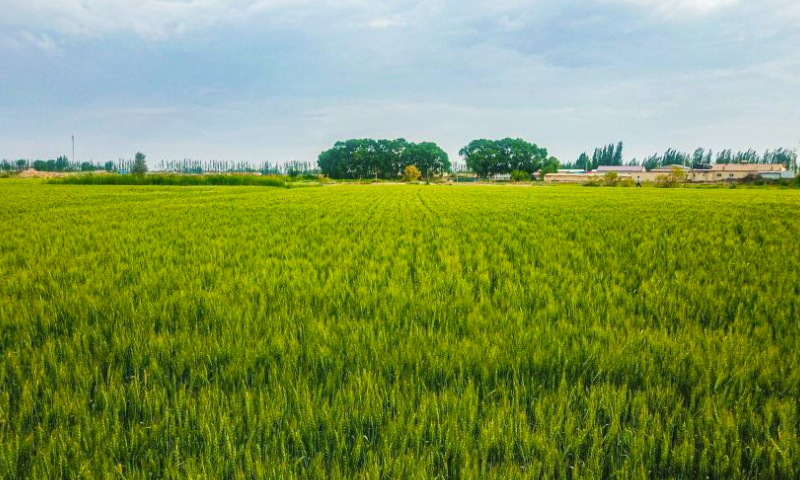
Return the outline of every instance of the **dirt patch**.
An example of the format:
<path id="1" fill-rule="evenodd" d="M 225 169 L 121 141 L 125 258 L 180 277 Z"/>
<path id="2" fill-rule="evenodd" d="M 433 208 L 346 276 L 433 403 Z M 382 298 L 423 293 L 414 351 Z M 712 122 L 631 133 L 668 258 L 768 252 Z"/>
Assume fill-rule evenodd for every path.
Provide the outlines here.
<path id="1" fill-rule="evenodd" d="M 108 174 L 108 172 L 101 170 L 93 172 L 52 172 L 38 171 L 33 169 L 29 169 L 21 172 L 15 177 L 20 178 L 60 178 L 72 175 L 92 174 L 95 175 L 104 175 Z"/>
<path id="2" fill-rule="evenodd" d="M 28 169 L 21 172 L 17 175 L 17 178 L 54 178 L 64 176 L 64 173 L 53 172 L 49 172 L 37 171 L 32 169 Z"/>

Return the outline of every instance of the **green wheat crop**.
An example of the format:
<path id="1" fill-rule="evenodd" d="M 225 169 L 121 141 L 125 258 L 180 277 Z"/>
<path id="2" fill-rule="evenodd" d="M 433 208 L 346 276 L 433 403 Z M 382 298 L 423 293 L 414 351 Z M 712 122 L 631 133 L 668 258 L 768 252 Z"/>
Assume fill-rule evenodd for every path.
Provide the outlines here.
<path id="1" fill-rule="evenodd" d="M 617 189 L 414 186 L 339 186 L 309 189 L 59 185 L 0 181 L 0 382 L 0 478 L 106 478 L 469 479 L 558 478 L 800 478 L 800 192 L 784 190 Z"/>

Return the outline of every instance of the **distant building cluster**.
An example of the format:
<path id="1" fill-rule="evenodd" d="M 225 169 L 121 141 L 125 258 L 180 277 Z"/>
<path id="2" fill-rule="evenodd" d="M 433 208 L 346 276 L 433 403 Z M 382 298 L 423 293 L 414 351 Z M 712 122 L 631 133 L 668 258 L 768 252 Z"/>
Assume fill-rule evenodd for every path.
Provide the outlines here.
<path id="1" fill-rule="evenodd" d="M 642 166 L 599 166 L 596 170 L 586 171 L 573 169 L 563 170 L 545 176 L 544 181 L 551 183 L 584 183 L 592 179 L 602 179 L 607 173 L 612 172 L 616 173 L 620 180 L 630 179 L 644 183 L 652 183 L 658 181 L 659 177 L 672 173 L 676 168 L 682 170 L 685 174 L 685 181 L 695 183 L 718 183 L 738 181 L 747 178 L 758 177 L 769 180 L 792 179 L 795 175 L 782 164 L 715 164 L 702 168 L 692 168 L 680 165 L 672 165 L 659 167 L 648 171 Z"/>

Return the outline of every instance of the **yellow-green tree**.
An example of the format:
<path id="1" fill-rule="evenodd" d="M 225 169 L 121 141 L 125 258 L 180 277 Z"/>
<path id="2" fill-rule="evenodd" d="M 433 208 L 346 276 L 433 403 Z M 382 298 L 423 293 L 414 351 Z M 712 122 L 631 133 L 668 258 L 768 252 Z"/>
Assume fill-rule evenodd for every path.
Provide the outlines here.
<path id="1" fill-rule="evenodd" d="M 416 181 L 421 178 L 421 173 L 419 169 L 414 165 L 407 165 L 404 170 L 404 180 L 407 182 Z"/>

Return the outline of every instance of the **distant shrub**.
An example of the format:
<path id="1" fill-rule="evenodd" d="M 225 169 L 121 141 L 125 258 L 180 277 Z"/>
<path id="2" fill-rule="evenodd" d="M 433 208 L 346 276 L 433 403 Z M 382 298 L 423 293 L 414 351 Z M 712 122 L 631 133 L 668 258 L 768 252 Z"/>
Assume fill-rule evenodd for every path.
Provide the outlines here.
<path id="1" fill-rule="evenodd" d="M 590 176 L 587 180 L 582 183 L 583 186 L 592 187 L 598 187 L 602 185 L 602 181 L 598 177 L 594 176 Z"/>
<path id="2" fill-rule="evenodd" d="M 171 174 L 136 175 L 120 175 L 112 174 L 100 175 L 88 174 L 64 177 L 50 180 L 49 183 L 58 184 L 85 185 L 149 185 L 172 186 L 242 186 L 289 187 L 281 178 L 274 176 L 234 175 L 193 175 Z"/>
<path id="3" fill-rule="evenodd" d="M 686 173 L 682 168 L 675 167 L 667 174 L 659 175 L 656 177 L 655 184 L 656 187 L 665 188 L 674 188 L 686 182 Z"/>
<path id="4" fill-rule="evenodd" d="M 631 178 L 627 178 L 620 180 L 620 181 L 618 185 L 622 187 L 635 187 L 636 185 L 636 181 Z"/>
<path id="5" fill-rule="evenodd" d="M 603 177 L 603 184 L 606 186 L 613 187 L 617 186 L 620 180 L 619 176 L 617 172 L 610 171 L 605 173 Z"/>
<path id="6" fill-rule="evenodd" d="M 519 170 L 515 170 L 510 172 L 511 179 L 513 182 L 528 181 L 532 178 L 531 177 L 529 173 L 524 171 Z"/>
<path id="7" fill-rule="evenodd" d="M 321 181 L 323 177 L 308 173 L 301 173 L 295 172 L 294 176 L 292 176 L 291 170 L 283 179 L 288 182 L 300 182 L 317 181 Z"/>
<path id="8" fill-rule="evenodd" d="M 771 182 L 755 173 L 749 173 L 744 177 L 735 182 L 744 185 L 765 185 Z"/>
<path id="9" fill-rule="evenodd" d="M 421 177 L 421 173 L 417 167 L 413 165 L 405 166 L 403 179 L 407 182 L 418 181 Z"/>

